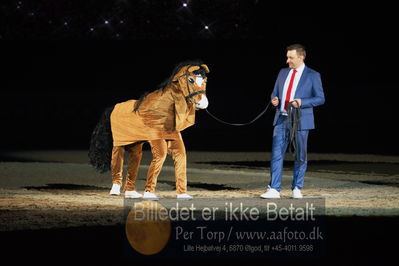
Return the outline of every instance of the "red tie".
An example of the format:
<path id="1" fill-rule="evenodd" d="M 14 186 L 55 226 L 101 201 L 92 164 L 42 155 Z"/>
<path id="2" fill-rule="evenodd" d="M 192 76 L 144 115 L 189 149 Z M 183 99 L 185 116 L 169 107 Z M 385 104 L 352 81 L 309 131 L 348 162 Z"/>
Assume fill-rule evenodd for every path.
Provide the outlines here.
<path id="1" fill-rule="evenodd" d="M 285 100 L 284 110 L 286 111 L 288 106 L 289 101 L 290 103 L 290 98 L 293 85 L 293 83 L 297 70 L 294 69 L 292 74 L 291 77 L 287 91 L 286 95 Z"/>

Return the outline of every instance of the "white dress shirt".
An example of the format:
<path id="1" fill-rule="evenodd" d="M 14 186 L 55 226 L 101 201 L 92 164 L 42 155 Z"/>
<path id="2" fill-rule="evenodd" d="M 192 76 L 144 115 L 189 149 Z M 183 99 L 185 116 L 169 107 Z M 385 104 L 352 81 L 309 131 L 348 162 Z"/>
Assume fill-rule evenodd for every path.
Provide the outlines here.
<path id="1" fill-rule="evenodd" d="M 297 70 L 297 72 L 294 78 L 293 85 L 289 101 L 292 101 L 294 98 L 295 93 L 300 79 L 302 75 L 303 71 L 305 67 L 305 64 L 303 64 L 294 70 Z M 281 108 L 280 106 L 281 114 L 285 115 L 288 113 L 284 109 L 286 95 L 291 77 L 293 73 L 293 69 L 291 69 L 286 79 L 284 84 L 281 102 Z"/>

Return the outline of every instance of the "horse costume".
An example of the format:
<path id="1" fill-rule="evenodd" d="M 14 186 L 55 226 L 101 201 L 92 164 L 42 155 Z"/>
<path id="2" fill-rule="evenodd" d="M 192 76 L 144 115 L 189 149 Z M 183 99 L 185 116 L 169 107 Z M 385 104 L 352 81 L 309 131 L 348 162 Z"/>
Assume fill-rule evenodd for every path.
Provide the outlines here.
<path id="1" fill-rule="evenodd" d="M 206 73 L 209 73 L 209 68 L 201 62 L 183 62 L 176 67 L 170 78 L 163 83 L 159 89 L 144 95 L 138 100 L 131 100 L 117 104 L 112 108 L 107 109 L 93 132 L 89 153 L 90 162 L 94 167 L 102 172 L 111 170 L 112 180 L 113 185 L 110 194 L 119 195 L 123 177 L 123 162 L 125 150 L 129 152 L 129 160 L 127 170 L 126 181 L 124 189 L 125 197 L 138 198 L 142 195 L 136 192 L 135 184 L 142 155 L 142 145 L 147 141 L 150 145 L 153 158 L 150 164 L 146 181 L 144 198 L 157 199 L 154 193 L 158 176 L 168 153 L 173 157 L 175 169 L 177 197 L 183 199 L 191 199 L 191 196 L 187 195 L 186 154 L 184 143 L 180 131 L 195 124 L 195 110 L 208 108 L 208 101 L 206 95 Z"/>

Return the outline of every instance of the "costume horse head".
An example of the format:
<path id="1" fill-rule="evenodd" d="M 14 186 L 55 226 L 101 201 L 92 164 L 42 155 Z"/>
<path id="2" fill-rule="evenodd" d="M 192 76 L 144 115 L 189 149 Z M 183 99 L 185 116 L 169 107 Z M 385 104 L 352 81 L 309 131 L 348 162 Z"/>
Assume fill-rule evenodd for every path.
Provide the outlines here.
<path id="1" fill-rule="evenodd" d="M 201 66 L 195 65 L 190 65 L 182 67 L 180 69 L 174 76 L 172 80 L 179 83 L 181 89 L 183 87 L 183 92 L 186 96 L 184 97 L 193 103 L 194 103 L 196 108 L 201 109 L 206 109 L 208 105 L 208 100 L 206 96 L 206 86 L 207 80 L 206 73 L 209 73 L 209 68 L 204 64 L 199 65 Z"/>
<path id="2" fill-rule="evenodd" d="M 115 185 L 114 167 L 116 160 L 114 153 L 117 149 L 122 147 L 126 148 L 146 142 L 150 143 L 153 153 L 153 157 L 160 155 L 153 151 L 158 151 L 163 149 L 163 141 L 167 144 L 168 150 L 173 155 L 173 147 L 178 145 L 180 150 L 175 154 L 184 153 L 184 161 L 185 159 L 185 151 L 180 132 L 195 123 L 195 110 L 208 108 L 208 100 L 206 96 L 207 73 L 209 73 L 209 68 L 200 61 L 179 63 L 170 77 L 161 84 L 158 89 L 150 93 L 146 93 L 138 100 L 131 100 L 117 104 L 113 107 L 107 109 L 103 114 L 102 118 L 93 131 L 89 153 L 90 162 L 97 170 L 104 172 L 112 168 L 113 182 Z M 184 173 L 180 173 L 179 175 L 185 175 L 185 164 L 184 166 Z M 164 159 L 164 153 L 160 156 Z M 176 180 L 178 177 L 176 173 Z"/>

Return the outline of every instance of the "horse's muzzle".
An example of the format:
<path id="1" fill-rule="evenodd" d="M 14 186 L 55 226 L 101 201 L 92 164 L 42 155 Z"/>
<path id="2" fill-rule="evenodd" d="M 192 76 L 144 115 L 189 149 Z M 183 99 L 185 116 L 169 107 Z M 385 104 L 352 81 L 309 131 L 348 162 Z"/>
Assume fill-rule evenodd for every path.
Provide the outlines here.
<path id="1" fill-rule="evenodd" d="M 205 94 L 202 94 L 201 96 L 201 100 L 195 104 L 196 108 L 201 109 L 205 109 L 207 108 L 209 103 L 207 98 Z"/>

